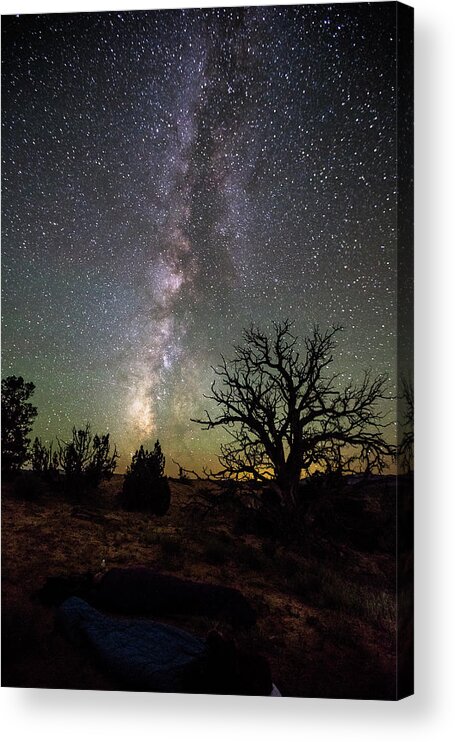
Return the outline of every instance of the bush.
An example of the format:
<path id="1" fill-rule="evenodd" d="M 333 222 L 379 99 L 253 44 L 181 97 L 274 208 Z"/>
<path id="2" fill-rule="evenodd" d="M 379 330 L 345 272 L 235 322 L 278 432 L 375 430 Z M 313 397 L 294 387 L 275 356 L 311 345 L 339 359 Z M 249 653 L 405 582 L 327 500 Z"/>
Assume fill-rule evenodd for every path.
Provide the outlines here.
<path id="1" fill-rule="evenodd" d="M 116 467 L 116 462 L 118 455 L 115 446 L 113 454 L 110 450 L 109 434 L 102 435 L 92 434 L 90 426 L 87 422 L 85 429 L 78 430 L 73 426 L 71 441 L 66 442 L 58 441 L 58 463 L 66 477 L 66 482 L 70 489 L 91 487 L 96 488 L 103 479 L 110 479 Z"/>
<path id="2" fill-rule="evenodd" d="M 58 456 L 57 452 L 53 450 L 52 442 L 48 448 L 43 444 L 42 440 L 36 437 L 33 444 L 31 452 L 31 461 L 32 469 L 35 473 L 40 475 L 47 480 L 55 480 L 58 476 L 59 469 Z"/>
<path id="3" fill-rule="evenodd" d="M 236 561 L 241 564 L 244 568 L 259 572 L 265 571 L 270 565 L 269 560 L 263 552 L 259 551 L 251 545 L 240 542 L 240 543 L 236 545 L 235 554 Z"/>
<path id="4" fill-rule="evenodd" d="M 232 549 L 230 545 L 216 536 L 211 536 L 207 541 L 204 551 L 204 558 L 207 563 L 216 566 L 224 564 L 232 557 Z"/>
<path id="5" fill-rule="evenodd" d="M 204 549 L 204 558 L 207 563 L 214 565 L 222 565 L 230 561 L 241 567 L 254 571 L 263 571 L 270 567 L 270 561 L 264 553 L 250 545 L 238 540 L 234 541 L 226 534 L 222 532 L 210 536 L 207 540 Z"/>
<path id="6" fill-rule="evenodd" d="M 169 509 L 171 495 L 168 481 L 164 474 L 165 460 L 158 439 L 152 452 L 144 449 L 142 445 L 133 455 L 132 462 L 125 475 L 122 493 L 122 504 L 125 509 L 135 511 L 147 511 L 153 514 L 161 516 L 167 513 Z"/>
<path id="7" fill-rule="evenodd" d="M 30 501 L 37 500 L 45 493 L 45 488 L 41 479 L 38 475 L 30 471 L 24 471 L 14 480 L 13 491 L 14 496 L 22 500 L 28 500 Z"/>
<path id="8" fill-rule="evenodd" d="M 273 518 L 266 512 L 264 508 L 256 509 L 247 507 L 242 509 L 238 514 L 234 526 L 234 532 L 239 535 L 253 535 L 262 538 L 266 538 L 270 539 L 277 538 L 284 540 L 285 531 L 282 527 L 278 517 Z"/>

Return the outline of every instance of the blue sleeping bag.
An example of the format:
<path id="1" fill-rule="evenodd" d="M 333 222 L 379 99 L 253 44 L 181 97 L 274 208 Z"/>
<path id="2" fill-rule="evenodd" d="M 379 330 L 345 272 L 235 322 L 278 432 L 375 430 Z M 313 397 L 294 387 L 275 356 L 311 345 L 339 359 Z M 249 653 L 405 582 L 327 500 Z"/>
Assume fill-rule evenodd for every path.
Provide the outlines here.
<path id="1" fill-rule="evenodd" d="M 83 600 L 72 596 L 61 604 L 57 613 L 57 623 L 70 642 L 89 650 L 93 657 L 104 670 L 118 681 L 119 689 L 142 691 L 250 695 L 280 695 L 271 679 L 270 668 L 266 659 L 257 654 L 239 650 L 233 640 L 224 637 L 216 631 L 209 632 L 205 640 L 176 627 L 152 621 L 148 619 L 116 617 L 105 615 Z"/>
<path id="2" fill-rule="evenodd" d="M 124 687 L 133 690 L 171 692 L 181 692 L 185 668 L 196 659 L 202 656 L 206 648 L 206 642 L 183 630 L 167 625 L 144 619 L 114 618 L 101 613 L 84 601 L 76 597 L 70 597 L 58 609 L 57 620 L 64 633 L 71 642 L 88 647 L 106 671 L 116 677 Z"/>

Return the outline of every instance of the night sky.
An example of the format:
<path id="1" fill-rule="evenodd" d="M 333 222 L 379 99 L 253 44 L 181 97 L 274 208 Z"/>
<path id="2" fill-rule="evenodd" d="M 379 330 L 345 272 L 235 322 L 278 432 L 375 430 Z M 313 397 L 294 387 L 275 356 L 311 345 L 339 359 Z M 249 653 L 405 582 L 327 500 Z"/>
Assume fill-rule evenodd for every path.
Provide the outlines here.
<path id="1" fill-rule="evenodd" d="M 268 328 L 273 320 L 294 319 L 296 335 L 306 334 L 316 321 L 324 329 L 335 322 L 344 326 L 335 363 L 345 379 L 359 377 L 366 366 L 396 379 L 396 140 L 395 3 L 358 4 L 3 17 L 2 116 L 2 202 L 3 376 L 16 373 L 35 383 L 38 414 L 33 433 L 48 441 L 90 421 L 97 432 L 109 431 L 122 456 L 120 471 L 140 442 L 148 444 L 159 437 L 172 474 L 172 457 L 190 468 L 215 465 L 222 432 L 204 432 L 189 419 L 202 414 L 213 375 L 212 368 L 252 321 Z"/>

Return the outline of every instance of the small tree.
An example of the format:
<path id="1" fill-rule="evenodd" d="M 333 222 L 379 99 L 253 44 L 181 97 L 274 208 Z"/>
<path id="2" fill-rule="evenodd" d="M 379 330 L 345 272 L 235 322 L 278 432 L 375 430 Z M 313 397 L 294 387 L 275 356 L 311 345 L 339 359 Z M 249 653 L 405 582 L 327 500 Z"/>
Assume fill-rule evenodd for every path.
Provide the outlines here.
<path id="1" fill-rule="evenodd" d="M 37 414 L 37 409 L 28 401 L 35 389 L 34 383 L 24 381 L 23 377 L 10 376 L 2 380 L 1 387 L 1 425 L 2 447 L 2 471 L 7 474 L 17 472 L 29 458 L 29 448 L 30 440 L 28 436 L 32 428 L 34 420 Z"/>
<path id="2" fill-rule="evenodd" d="M 118 454 L 115 445 L 113 454 L 110 450 L 109 433 L 101 436 L 96 434 L 92 435 L 89 423 L 87 423 L 84 429 L 77 429 L 73 427 L 71 441 L 58 441 L 58 463 L 65 475 L 67 484 L 72 488 L 79 486 L 97 487 L 103 479 L 109 479 L 115 470 Z"/>
<path id="3" fill-rule="evenodd" d="M 220 462 L 223 468 L 216 475 L 241 480 L 253 479 L 269 483 L 276 491 L 283 506 L 291 512 L 297 504 L 301 473 L 318 470 L 338 474 L 355 470 L 382 471 L 395 448 L 383 438 L 387 423 L 378 403 L 390 398 L 387 393 L 385 376 L 373 376 L 367 370 L 359 383 L 341 387 L 337 375 L 328 371 L 336 344 L 335 337 L 341 328 L 335 327 L 323 333 L 316 326 L 300 347 L 295 336 L 291 332 L 291 322 L 274 324 L 274 332 L 271 338 L 255 327 L 244 332 L 244 344 L 235 346 L 235 355 L 230 361 L 222 357 L 222 365 L 213 369 L 216 377 L 207 398 L 218 404 L 220 412 L 215 418 L 207 410 L 205 418 L 194 420 L 206 429 L 223 428 L 231 438 L 230 442 L 221 446 Z"/>
<path id="4" fill-rule="evenodd" d="M 131 464 L 127 469 L 124 480 L 122 495 L 123 506 L 129 510 L 148 511 L 156 515 L 163 515 L 168 511 L 170 504 L 170 490 L 168 481 L 164 475 L 165 465 L 165 459 L 158 439 L 152 451 L 144 450 L 143 445 L 133 455 Z"/>

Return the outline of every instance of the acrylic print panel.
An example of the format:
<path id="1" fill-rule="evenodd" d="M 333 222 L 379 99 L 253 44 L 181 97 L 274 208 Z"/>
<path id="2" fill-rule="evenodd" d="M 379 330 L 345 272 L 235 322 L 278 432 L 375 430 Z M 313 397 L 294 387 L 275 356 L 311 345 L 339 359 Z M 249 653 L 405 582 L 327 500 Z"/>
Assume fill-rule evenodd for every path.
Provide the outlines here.
<path id="1" fill-rule="evenodd" d="M 412 276 L 412 8 L 382 2 L 346 4 L 3 16 L 3 369 L 2 392 L 3 572 L 3 684 L 9 686 L 396 700 L 412 692 L 412 507 L 413 497 Z"/>

